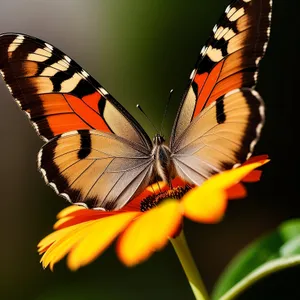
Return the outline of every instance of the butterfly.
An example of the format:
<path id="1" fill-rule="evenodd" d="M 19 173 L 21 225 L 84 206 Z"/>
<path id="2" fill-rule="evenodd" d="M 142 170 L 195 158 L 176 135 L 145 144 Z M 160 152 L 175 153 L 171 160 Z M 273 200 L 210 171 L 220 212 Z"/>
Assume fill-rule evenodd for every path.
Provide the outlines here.
<path id="1" fill-rule="evenodd" d="M 272 3 L 268 0 L 234 0 L 226 9 L 220 20 L 214 27 L 210 37 L 202 49 L 191 75 L 174 122 L 169 145 L 159 133 L 151 140 L 143 128 L 111 94 L 73 60 L 55 47 L 37 38 L 17 33 L 5 33 L 0 35 L 0 70 L 8 88 L 16 102 L 27 116 L 37 133 L 46 142 L 38 153 L 38 167 L 45 181 L 58 194 L 72 203 L 85 205 L 93 209 L 115 210 L 121 208 L 150 184 L 161 179 L 171 185 L 172 179 L 178 176 L 194 185 L 200 185 L 212 175 L 236 166 L 249 158 L 259 138 L 264 121 L 264 104 L 258 93 L 253 89 L 257 80 L 259 63 L 266 50 L 270 34 L 271 13 Z"/>

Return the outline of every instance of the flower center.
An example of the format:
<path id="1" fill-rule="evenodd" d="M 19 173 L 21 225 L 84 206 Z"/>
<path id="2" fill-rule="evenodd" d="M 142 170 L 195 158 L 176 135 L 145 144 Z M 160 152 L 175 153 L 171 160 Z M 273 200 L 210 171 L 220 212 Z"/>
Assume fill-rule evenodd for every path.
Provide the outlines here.
<path id="1" fill-rule="evenodd" d="M 141 201 L 140 205 L 140 209 L 143 213 L 144 212 L 157 206 L 165 199 L 169 198 L 174 199 L 180 199 L 192 188 L 188 185 L 184 185 L 186 186 L 178 186 L 178 187 L 162 192 L 157 193 L 159 194 L 154 194 L 147 197 L 145 199 Z"/>

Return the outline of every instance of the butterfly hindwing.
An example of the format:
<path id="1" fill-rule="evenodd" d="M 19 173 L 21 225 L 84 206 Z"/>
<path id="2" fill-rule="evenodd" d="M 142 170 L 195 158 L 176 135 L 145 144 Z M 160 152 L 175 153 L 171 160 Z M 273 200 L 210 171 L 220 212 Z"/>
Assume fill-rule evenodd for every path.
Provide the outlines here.
<path id="1" fill-rule="evenodd" d="M 94 130 L 77 130 L 79 131 L 68 132 L 56 137 L 44 145 L 40 151 L 38 158 L 39 168 L 45 180 L 57 193 L 73 203 L 83 203 L 92 208 L 100 207 L 108 210 L 121 208 L 135 195 L 143 190 L 149 183 L 153 167 L 153 158 L 141 147 L 126 140 L 111 134 Z"/>
<path id="2" fill-rule="evenodd" d="M 151 141 L 143 129 L 125 109 L 94 79 L 73 60 L 62 52 L 51 45 L 39 39 L 23 34 L 6 33 L 0 35 L 0 69 L 7 86 L 18 104 L 25 113 L 40 136 L 46 141 L 56 136 L 72 130 L 89 129 L 95 129 L 116 134 L 150 149 Z"/>
<path id="3" fill-rule="evenodd" d="M 231 91 L 210 104 L 195 118 L 175 145 L 173 154 L 174 162 L 177 172 L 180 176 L 198 185 L 214 174 L 231 168 L 235 165 L 246 160 L 250 155 L 259 137 L 264 121 L 264 104 L 258 93 L 254 90 L 246 88 Z"/>
<path id="4" fill-rule="evenodd" d="M 195 68 L 191 74 L 188 88 L 184 96 L 173 127 L 171 143 L 171 148 L 193 119 L 197 117 L 203 109 L 222 96 L 234 89 L 245 87 L 251 88 L 255 86 L 257 78 L 259 63 L 266 50 L 270 33 L 271 11 L 272 1 L 268 0 L 235 0 L 227 7 L 225 12 L 218 23 L 213 29 L 211 37 L 202 49 Z"/>

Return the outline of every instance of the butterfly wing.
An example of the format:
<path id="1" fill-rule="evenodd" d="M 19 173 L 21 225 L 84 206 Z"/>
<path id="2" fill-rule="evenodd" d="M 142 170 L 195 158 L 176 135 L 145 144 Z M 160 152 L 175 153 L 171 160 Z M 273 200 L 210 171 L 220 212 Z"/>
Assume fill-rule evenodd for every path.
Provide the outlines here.
<path id="1" fill-rule="evenodd" d="M 51 186 L 57 193 L 73 203 L 86 203 L 90 208 L 99 207 L 107 209 L 116 209 L 120 208 L 148 184 L 152 173 L 151 140 L 142 128 L 126 110 L 94 79 L 74 61 L 62 52 L 51 45 L 39 39 L 22 34 L 7 33 L 0 35 L 0 70 L 9 90 L 36 130 L 40 137 L 49 142 L 44 146 L 39 154 L 39 168 L 47 184 Z"/>
<path id="2" fill-rule="evenodd" d="M 6 33 L 0 35 L 0 70 L 9 90 L 22 110 L 26 113 L 31 123 L 41 137 L 47 141 L 53 137 L 69 131 L 83 129 L 95 129 L 112 133 L 134 142 L 150 150 L 153 144 L 143 129 L 133 117 L 93 78 L 73 60 L 55 47 L 39 39 L 24 34 Z"/>
<path id="3" fill-rule="evenodd" d="M 272 0 L 234 0 L 226 9 L 218 24 L 213 29 L 211 37 L 203 48 L 196 64 L 195 68 L 191 74 L 189 84 L 186 92 L 184 96 L 173 127 L 170 145 L 171 149 L 176 147 L 181 135 L 194 119 L 210 104 L 234 89 L 245 87 L 253 87 L 257 79 L 258 65 L 266 50 L 270 33 L 271 11 Z"/>
<path id="4" fill-rule="evenodd" d="M 262 100 L 256 91 L 246 88 L 232 91 L 221 97 L 206 107 L 192 122 L 181 136 L 173 150 L 173 159 L 177 173 L 183 178 L 195 184 L 199 185 L 205 180 L 214 174 L 230 168 L 238 163 L 246 160 L 251 153 L 259 137 L 264 120 L 264 106 Z"/>
<path id="5" fill-rule="evenodd" d="M 62 134 L 54 138 L 44 145 L 40 151 L 38 157 L 39 168 L 46 182 L 60 195 L 73 203 L 83 203 L 92 208 L 100 207 L 109 210 L 121 208 L 135 195 L 141 192 L 148 184 L 152 175 L 153 161 L 148 152 L 137 144 L 128 141 L 115 135 L 101 131 L 91 130 L 79 130 Z"/>

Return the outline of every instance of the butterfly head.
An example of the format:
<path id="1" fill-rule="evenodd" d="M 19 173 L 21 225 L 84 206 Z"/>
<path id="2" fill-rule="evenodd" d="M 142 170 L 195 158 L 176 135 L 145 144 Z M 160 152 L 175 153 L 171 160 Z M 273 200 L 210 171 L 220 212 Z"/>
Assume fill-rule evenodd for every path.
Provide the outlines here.
<path id="1" fill-rule="evenodd" d="M 157 146 L 162 145 L 165 141 L 164 137 L 159 134 L 156 134 L 153 139 L 153 144 Z"/>

